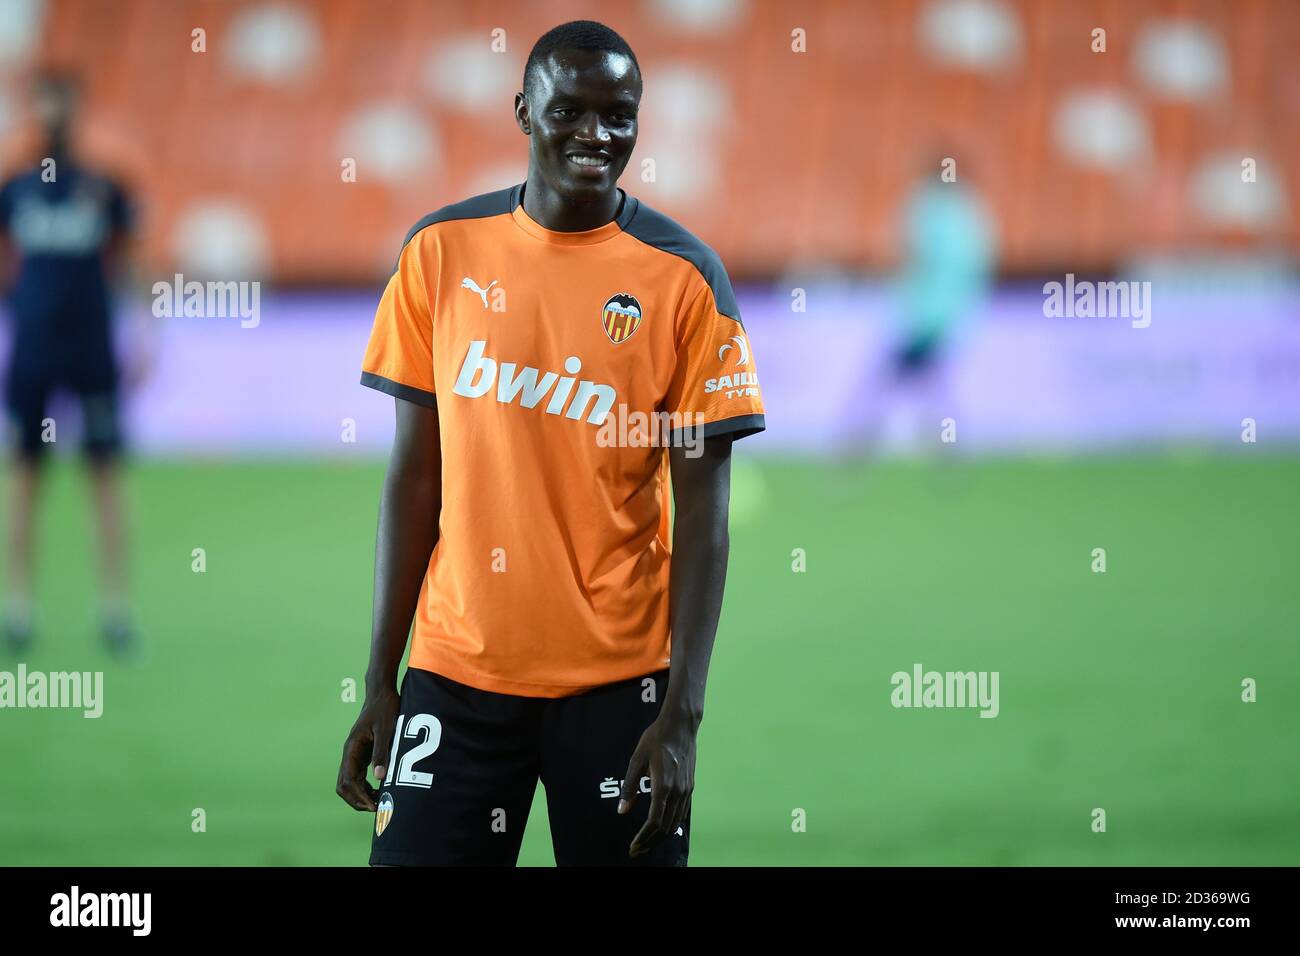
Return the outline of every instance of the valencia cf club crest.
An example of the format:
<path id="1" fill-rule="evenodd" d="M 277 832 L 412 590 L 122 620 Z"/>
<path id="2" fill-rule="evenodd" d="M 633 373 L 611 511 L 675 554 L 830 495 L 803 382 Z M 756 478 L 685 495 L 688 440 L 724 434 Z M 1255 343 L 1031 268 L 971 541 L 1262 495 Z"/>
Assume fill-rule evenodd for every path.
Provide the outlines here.
<path id="1" fill-rule="evenodd" d="M 384 832 L 392 818 L 394 810 L 394 803 L 392 797 L 388 792 L 384 792 L 381 796 L 377 809 L 376 818 L 376 835 L 379 836 Z"/>
<path id="2" fill-rule="evenodd" d="M 605 332 L 613 344 L 620 344 L 632 336 L 642 323 L 642 312 L 640 302 L 630 294 L 620 293 L 611 297 L 604 305 L 602 319 Z"/>

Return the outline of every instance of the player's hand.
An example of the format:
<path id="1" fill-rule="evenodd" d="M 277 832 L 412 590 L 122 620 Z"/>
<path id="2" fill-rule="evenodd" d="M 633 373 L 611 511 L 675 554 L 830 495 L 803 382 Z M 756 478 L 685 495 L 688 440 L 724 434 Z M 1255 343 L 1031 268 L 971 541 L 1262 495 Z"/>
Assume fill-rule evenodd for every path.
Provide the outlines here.
<path id="1" fill-rule="evenodd" d="M 648 772 L 650 779 L 650 806 L 647 820 L 630 845 L 630 855 L 635 857 L 650 851 L 664 838 L 675 833 L 685 820 L 689 808 L 694 785 L 696 746 L 696 728 L 688 721 L 665 711 L 644 732 L 632 756 L 623 785 L 618 810 L 619 814 L 628 813 L 638 796 L 640 779 Z"/>
<path id="2" fill-rule="evenodd" d="M 358 811 L 376 812 L 379 792 L 370 785 L 367 776 L 367 768 L 373 765 L 375 778 L 381 782 L 386 776 L 391 742 L 400 706 L 400 698 L 394 690 L 374 695 L 368 695 L 358 718 L 347 737 L 335 791 L 343 800 Z"/>

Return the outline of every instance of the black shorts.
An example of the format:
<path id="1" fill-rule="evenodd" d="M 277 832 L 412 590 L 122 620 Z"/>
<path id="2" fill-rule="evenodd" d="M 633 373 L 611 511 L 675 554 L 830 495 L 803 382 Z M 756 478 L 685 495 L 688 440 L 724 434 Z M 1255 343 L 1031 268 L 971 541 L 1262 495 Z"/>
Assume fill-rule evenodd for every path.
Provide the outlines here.
<path id="1" fill-rule="evenodd" d="M 920 333 L 902 342 L 895 350 L 893 362 L 897 379 L 904 379 L 919 376 L 931 368 L 936 362 L 939 356 L 941 343 L 940 337 L 934 333 Z"/>
<path id="2" fill-rule="evenodd" d="M 24 341 L 20 335 L 11 354 L 5 377 L 5 403 L 16 447 L 23 459 L 35 460 L 47 452 L 50 436 L 45 425 L 51 398 L 56 392 L 65 391 L 77 396 L 81 404 L 82 448 L 93 459 L 112 457 L 121 450 L 122 442 L 116 361 L 107 343 L 95 338 L 86 343 L 76 342 L 57 352 L 38 343 Z M 55 423 L 53 436 L 56 440 L 63 430 L 61 421 Z"/>
<path id="3" fill-rule="evenodd" d="M 538 780 L 544 784 L 556 865 L 637 866 L 685 866 L 689 847 L 689 815 L 677 834 L 664 838 L 652 851 L 632 859 L 629 845 L 646 820 L 650 804 L 648 777 L 640 779 L 641 793 L 626 816 L 616 814 L 621 785 L 638 740 L 657 715 L 669 679 L 666 671 L 609 685 L 578 695 L 564 698 L 530 698 L 482 691 L 424 670 L 408 668 L 401 689 L 401 711 L 386 780 L 382 782 L 370 861 L 371 865 L 515 865 Z"/>

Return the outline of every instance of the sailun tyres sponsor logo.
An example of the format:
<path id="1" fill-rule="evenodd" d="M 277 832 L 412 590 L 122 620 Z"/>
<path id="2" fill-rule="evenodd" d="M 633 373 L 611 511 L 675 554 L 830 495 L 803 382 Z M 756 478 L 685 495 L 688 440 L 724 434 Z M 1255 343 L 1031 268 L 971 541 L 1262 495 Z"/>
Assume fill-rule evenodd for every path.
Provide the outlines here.
<path id="1" fill-rule="evenodd" d="M 607 336 L 615 345 L 620 344 L 636 332 L 642 322 L 643 316 L 641 305 L 635 297 L 626 293 L 618 293 L 607 300 L 602 309 L 602 323 Z"/>
<path id="2" fill-rule="evenodd" d="M 718 354 L 720 361 L 725 362 L 727 352 L 733 349 L 737 349 L 735 363 L 735 367 L 742 367 L 749 364 L 749 349 L 746 339 L 740 335 L 735 335 L 726 343 L 719 347 Z"/>
<path id="3" fill-rule="evenodd" d="M 704 390 L 706 394 L 722 391 L 727 399 L 745 396 L 755 396 L 759 394 L 759 384 L 757 374 L 751 370 L 745 370 L 750 363 L 750 354 L 747 340 L 744 335 L 734 335 L 719 347 L 718 356 L 724 368 L 733 370 L 724 375 L 706 380 Z"/>
<path id="4" fill-rule="evenodd" d="M 577 355 L 567 357 L 564 364 L 565 375 L 552 371 L 543 372 L 535 367 L 497 360 L 485 355 L 486 340 L 472 340 L 453 388 L 454 394 L 473 399 L 483 397 L 495 390 L 496 402 L 509 405 L 516 404 L 528 409 L 536 408 L 546 400 L 543 410 L 547 414 L 565 417 L 598 426 L 602 424 L 617 400 L 617 394 L 613 386 L 576 378 L 583 366 Z"/>

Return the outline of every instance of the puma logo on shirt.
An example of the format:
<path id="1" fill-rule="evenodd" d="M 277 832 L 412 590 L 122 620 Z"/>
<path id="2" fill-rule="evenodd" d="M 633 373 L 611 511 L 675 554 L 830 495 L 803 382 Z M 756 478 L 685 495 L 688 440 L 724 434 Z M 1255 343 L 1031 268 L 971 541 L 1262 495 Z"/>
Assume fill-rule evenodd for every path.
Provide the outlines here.
<path id="1" fill-rule="evenodd" d="M 488 309 L 487 293 L 500 280 L 494 280 L 485 288 L 479 287 L 475 281 L 467 276 L 462 279 L 461 287 L 477 293 L 482 300 L 484 308 Z"/>

